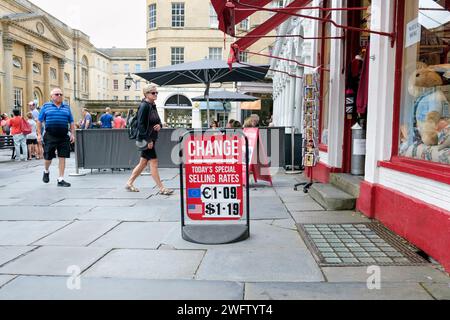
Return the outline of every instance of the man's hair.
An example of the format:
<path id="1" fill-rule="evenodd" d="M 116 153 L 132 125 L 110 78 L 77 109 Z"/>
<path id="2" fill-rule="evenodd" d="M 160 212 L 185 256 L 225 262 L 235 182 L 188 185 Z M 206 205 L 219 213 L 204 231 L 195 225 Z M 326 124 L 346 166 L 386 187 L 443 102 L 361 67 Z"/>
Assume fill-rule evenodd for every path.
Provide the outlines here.
<path id="1" fill-rule="evenodd" d="M 144 96 L 149 93 L 152 92 L 153 92 L 154 89 L 157 89 L 157 85 L 153 83 L 151 83 L 149 84 L 145 86 L 144 85 L 143 92 Z"/>
<path id="2" fill-rule="evenodd" d="M 231 118 L 228 122 L 228 124 L 232 125 L 236 120 L 232 119 Z"/>
<path id="3" fill-rule="evenodd" d="M 89 110 L 87 108 L 83 108 L 82 111 L 83 112 L 88 112 L 89 114 Z"/>
<path id="4" fill-rule="evenodd" d="M 111 108 L 109 107 L 108 107 L 104 110 L 108 113 L 112 112 L 111 111 Z"/>
<path id="5" fill-rule="evenodd" d="M 13 115 L 16 116 L 20 116 L 21 114 L 20 110 L 18 109 L 14 109 L 13 111 Z"/>
<path id="6" fill-rule="evenodd" d="M 54 95 L 56 91 L 61 91 L 62 93 L 62 90 L 60 88 L 56 87 L 54 88 L 53 88 L 51 92 L 51 96 L 53 96 Z"/>

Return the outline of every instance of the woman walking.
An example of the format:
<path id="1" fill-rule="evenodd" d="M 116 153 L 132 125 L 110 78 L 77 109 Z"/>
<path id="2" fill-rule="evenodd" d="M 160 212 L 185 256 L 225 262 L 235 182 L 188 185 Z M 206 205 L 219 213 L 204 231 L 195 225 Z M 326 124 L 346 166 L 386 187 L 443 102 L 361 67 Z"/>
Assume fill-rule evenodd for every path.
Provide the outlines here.
<path id="1" fill-rule="evenodd" d="M 21 113 L 19 109 L 14 109 L 13 112 L 14 117 L 8 120 L 8 124 L 11 129 L 11 134 L 13 137 L 15 149 L 16 161 L 28 161 L 28 153 L 26 141 L 26 137 L 22 131 L 22 120 Z M 20 154 L 22 150 L 22 155 Z"/>
<path id="2" fill-rule="evenodd" d="M 141 141 L 145 140 L 147 143 L 147 147 L 141 154 L 140 162 L 133 172 L 126 186 L 126 190 L 133 192 L 140 192 L 134 185 L 135 181 L 142 173 L 150 161 L 151 173 L 153 178 L 159 189 L 161 195 L 172 195 L 175 191 L 165 188 L 160 178 L 158 167 L 158 161 L 155 147 L 158 139 L 158 134 L 162 127 L 162 123 L 158 114 L 155 102 L 157 99 L 158 93 L 157 86 L 153 84 L 149 84 L 143 90 L 144 98 L 140 104 L 137 117 L 138 121 L 138 136 L 137 140 Z"/>
<path id="3" fill-rule="evenodd" d="M 37 129 L 37 125 L 34 119 L 32 112 L 28 112 L 27 114 L 28 122 L 32 130 L 32 132 L 26 136 L 26 140 L 28 148 L 28 160 L 32 160 L 33 155 L 37 159 L 35 160 L 40 160 L 40 155 L 38 151 Z"/>

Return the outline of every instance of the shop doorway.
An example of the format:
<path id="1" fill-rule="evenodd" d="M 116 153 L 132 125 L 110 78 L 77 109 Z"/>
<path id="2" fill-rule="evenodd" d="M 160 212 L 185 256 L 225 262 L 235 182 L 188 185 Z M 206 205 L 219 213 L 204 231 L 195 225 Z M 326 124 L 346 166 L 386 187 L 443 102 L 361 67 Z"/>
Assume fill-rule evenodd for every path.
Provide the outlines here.
<path id="1" fill-rule="evenodd" d="M 343 156 L 343 173 L 351 173 L 352 151 L 352 127 L 358 123 L 366 133 L 367 127 L 367 122 L 368 105 L 357 107 L 361 105 L 361 101 L 367 101 L 367 90 L 364 88 L 367 86 L 368 78 L 367 74 L 364 70 L 366 63 L 369 58 L 370 34 L 366 32 L 361 32 L 348 30 L 346 33 L 346 51 L 345 55 L 346 77 L 346 82 L 345 91 L 346 97 L 345 116 L 344 133 Z M 368 7 L 368 11 L 348 11 L 348 26 L 364 29 L 370 29 L 370 0 L 348 0 L 348 7 Z"/>

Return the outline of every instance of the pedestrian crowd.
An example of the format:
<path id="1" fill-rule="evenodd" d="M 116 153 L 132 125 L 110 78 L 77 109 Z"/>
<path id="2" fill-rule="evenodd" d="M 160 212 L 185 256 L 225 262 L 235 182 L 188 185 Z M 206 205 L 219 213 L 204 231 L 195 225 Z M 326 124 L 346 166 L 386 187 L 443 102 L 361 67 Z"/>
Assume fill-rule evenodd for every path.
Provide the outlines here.
<path id="1" fill-rule="evenodd" d="M 123 117 L 122 113 L 118 112 L 113 114 L 111 108 L 107 107 L 104 114 L 102 114 L 97 122 L 93 122 L 93 117 L 90 112 L 87 108 L 82 108 L 82 118 L 76 126 L 79 129 L 85 130 L 88 129 L 126 129 L 126 121 Z"/>

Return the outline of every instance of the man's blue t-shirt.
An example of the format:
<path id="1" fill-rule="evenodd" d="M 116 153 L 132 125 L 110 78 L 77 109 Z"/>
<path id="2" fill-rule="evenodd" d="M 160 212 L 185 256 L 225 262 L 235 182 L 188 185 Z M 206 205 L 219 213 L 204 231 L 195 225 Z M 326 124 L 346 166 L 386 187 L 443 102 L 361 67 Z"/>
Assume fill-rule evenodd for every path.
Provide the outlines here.
<path id="1" fill-rule="evenodd" d="M 100 120 L 102 124 L 102 128 L 107 129 L 112 129 L 112 125 L 113 117 L 111 114 L 104 114 L 100 119 Z"/>
<path id="2" fill-rule="evenodd" d="M 81 129 L 92 129 L 93 124 L 92 121 L 92 116 L 88 113 L 87 113 L 84 119 L 83 123 L 81 127 Z M 89 125 L 90 126 L 86 127 L 86 124 L 89 120 Z"/>

